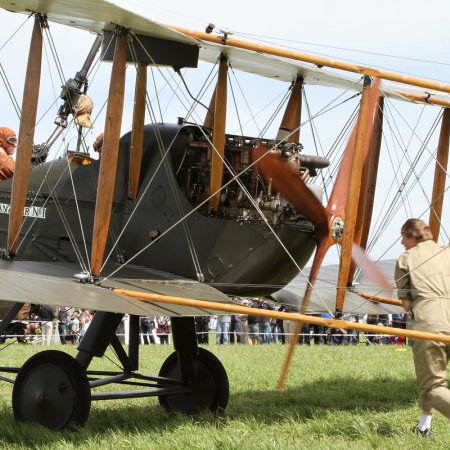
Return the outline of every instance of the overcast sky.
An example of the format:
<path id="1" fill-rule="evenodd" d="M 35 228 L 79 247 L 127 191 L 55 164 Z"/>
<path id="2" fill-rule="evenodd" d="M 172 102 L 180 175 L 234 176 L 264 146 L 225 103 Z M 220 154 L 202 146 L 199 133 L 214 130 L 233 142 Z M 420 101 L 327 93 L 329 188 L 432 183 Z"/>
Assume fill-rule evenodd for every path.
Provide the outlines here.
<path id="1" fill-rule="evenodd" d="M 450 82 L 450 28 L 447 23 L 450 16 L 450 3 L 445 0 L 430 0 L 426 2 L 414 0 L 380 0 L 372 3 L 352 0 L 278 1 L 239 1 L 215 2 L 200 0 L 190 2 L 175 0 L 169 2 L 136 0 L 113 0 L 117 3 L 153 20 L 203 31 L 206 25 L 211 22 L 218 28 L 227 29 L 241 39 L 262 39 L 267 43 L 289 46 L 298 50 L 416 75 L 423 77 Z M 1 10 L 2 32 L 0 47 L 25 22 L 24 26 L 0 51 L 0 60 L 20 105 L 22 101 L 23 81 L 32 23 L 25 15 L 11 13 Z M 79 70 L 94 39 L 90 33 L 56 25 L 51 25 L 51 31 L 66 78 L 71 77 Z M 44 57 L 39 117 L 43 118 L 36 128 L 36 142 L 45 141 L 51 132 L 57 108 L 52 102 L 59 93 L 61 84 L 47 50 Z M 273 84 L 244 75 L 239 75 L 243 89 L 248 89 L 248 98 L 257 112 L 287 89 L 285 83 Z M 91 95 L 95 104 L 94 116 L 99 110 L 106 98 L 110 64 L 102 64 L 92 81 Z M 2 105 L 0 109 L 0 123 L 18 130 L 19 121 L 1 81 Z M 130 128 L 134 74 L 127 72 L 127 98 L 125 107 L 123 132 Z M 199 72 L 190 71 L 185 75 L 194 93 L 200 84 L 200 80 L 211 69 L 202 64 Z M 324 148 L 332 144 L 341 117 L 327 120 L 332 131 L 321 133 Z M 319 109 L 337 94 L 332 90 L 319 93 L 317 104 L 312 100 L 313 109 Z M 92 141 L 103 128 L 101 116 L 87 139 Z M 167 107 L 169 117 L 165 120 L 175 120 L 175 116 L 186 114 Z M 229 131 L 236 132 L 236 117 L 229 117 Z M 430 111 L 427 125 L 439 113 L 438 107 Z M 416 202 L 417 211 L 425 209 L 423 198 Z M 394 233 L 397 233 L 398 222 L 394 224 Z M 405 126 L 406 141 L 409 129 Z M 399 252 L 397 244 L 392 252 Z M 422 113 L 417 108 L 417 118 Z M 404 215 L 408 215 L 411 211 L 405 210 Z"/>

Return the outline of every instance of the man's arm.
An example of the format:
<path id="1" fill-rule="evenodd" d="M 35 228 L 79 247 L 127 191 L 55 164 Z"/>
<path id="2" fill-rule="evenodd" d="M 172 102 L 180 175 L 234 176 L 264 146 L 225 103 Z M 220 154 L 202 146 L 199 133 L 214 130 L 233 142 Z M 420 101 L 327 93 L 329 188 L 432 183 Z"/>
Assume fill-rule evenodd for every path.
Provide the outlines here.
<path id="1" fill-rule="evenodd" d="M 411 284 L 410 280 L 409 271 L 402 255 L 397 261 L 395 269 L 395 280 L 397 288 L 397 293 L 398 297 L 402 302 L 403 307 L 406 312 L 408 312 L 412 309 L 413 299 L 411 292 Z"/>

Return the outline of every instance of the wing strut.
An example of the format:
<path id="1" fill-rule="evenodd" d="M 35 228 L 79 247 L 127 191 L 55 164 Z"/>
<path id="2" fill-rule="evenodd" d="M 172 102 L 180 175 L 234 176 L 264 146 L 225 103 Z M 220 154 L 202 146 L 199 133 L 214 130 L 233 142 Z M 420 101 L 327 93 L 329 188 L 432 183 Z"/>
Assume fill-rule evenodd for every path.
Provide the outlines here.
<path id="1" fill-rule="evenodd" d="M 380 153 L 381 148 L 384 111 L 384 97 L 380 96 L 378 100 L 378 103 L 374 125 L 372 144 L 369 155 L 368 166 L 364 168 L 364 173 L 368 175 L 366 189 L 366 198 L 364 214 L 364 221 L 361 232 L 360 244 L 362 248 L 366 249 L 371 222 L 374 202 L 377 179 Z"/>
<path id="2" fill-rule="evenodd" d="M 443 112 L 436 161 L 433 188 L 430 210 L 429 226 L 435 241 L 438 242 L 442 213 L 442 209 L 445 189 L 447 170 L 449 146 L 450 120 L 450 109 L 445 108 Z"/>
<path id="3" fill-rule="evenodd" d="M 214 112 L 216 99 L 216 95 L 217 87 L 215 87 L 213 93 L 211 97 L 210 102 L 204 121 L 204 127 L 209 129 L 212 130 L 214 126 Z"/>
<path id="4" fill-rule="evenodd" d="M 11 202 L 11 209 L 9 219 L 7 248 L 8 248 L 8 257 L 13 258 L 20 243 L 19 235 L 23 220 L 23 216 L 29 182 L 29 175 L 31 163 L 39 93 L 41 71 L 42 49 L 42 28 L 47 26 L 45 18 L 37 13 L 36 15 L 31 40 L 25 81 L 24 86 L 22 105 L 22 112 L 20 121 L 15 172 L 13 179 Z"/>
<path id="5" fill-rule="evenodd" d="M 147 65 L 140 62 L 137 66 L 135 89 L 135 99 L 133 117 L 132 140 L 131 144 L 130 159 L 131 157 L 130 166 L 129 197 L 133 201 L 137 198 L 138 192 L 142 158 L 142 157 L 145 117 L 146 93 L 147 85 Z"/>
<path id="6" fill-rule="evenodd" d="M 115 183 L 120 135 L 124 99 L 126 62 L 127 34 L 126 30 L 119 28 L 117 37 L 111 76 L 104 132 L 104 141 L 100 166 L 95 212 L 91 256 L 91 268 L 93 276 L 99 276 L 105 249 L 110 222 L 111 212 Z"/>
<path id="7" fill-rule="evenodd" d="M 217 193 L 210 199 L 210 210 L 217 211 L 219 206 L 223 174 L 223 162 L 225 146 L 226 113 L 227 109 L 227 79 L 228 63 L 226 55 L 222 54 L 220 58 L 218 79 L 215 94 L 214 120 L 213 133 L 213 147 L 211 157 L 210 190 L 211 193 Z"/>
<path id="8" fill-rule="evenodd" d="M 342 313 L 350 268 L 353 247 L 357 222 L 357 216 L 363 214 L 364 209 L 358 210 L 362 193 L 361 189 L 363 180 L 363 168 L 368 157 L 371 145 L 379 94 L 370 89 L 370 81 L 369 76 L 365 78 L 356 130 L 355 143 L 348 183 L 348 194 L 346 199 L 345 212 L 344 216 L 345 222 L 341 244 L 341 252 L 336 299 L 336 311 L 339 315 Z"/>
<path id="9" fill-rule="evenodd" d="M 383 114 L 384 98 L 380 96 L 378 99 L 378 103 L 375 107 L 373 125 L 373 132 L 371 141 L 371 145 L 368 156 L 365 161 L 362 173 L 367 175 L 362 177 L 361 186 L 361 192 L 359 201 L 357 219 L 354 242 L 363 249 L 366 249 L 373 211 L 374 200 L 377 178 L 382 136 Z M 356 268 L 355 261 L 352 259 L 349 273 L 347 279 L 347 286 L 352 284 Z"/>
<path id="10" fill-rule="evenodd" d="M 300 143 L 300 138 L 301 110 L 302 106 L 302 96 L 303 78 L 299 75 L 292 86 L 292 91 L 277 134 L 276 140 L 289 142 Z"/>

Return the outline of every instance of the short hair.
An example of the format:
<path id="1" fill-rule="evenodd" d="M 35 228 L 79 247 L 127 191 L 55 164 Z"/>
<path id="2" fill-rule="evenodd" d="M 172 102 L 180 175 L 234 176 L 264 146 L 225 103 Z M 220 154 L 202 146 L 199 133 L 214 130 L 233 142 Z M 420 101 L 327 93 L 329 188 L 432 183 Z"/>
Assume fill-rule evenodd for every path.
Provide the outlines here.
<path id="1" fill-rule="evenodd" d="M 427 224 L 423 221 L 419 219 L 412 218 L 407 220 L 403 225 L 401 229 L 401 234 L 407 238 L 414 238 L 417 242 L 421 242 L 433 239 L 433 235 L 430 229 Z"/>

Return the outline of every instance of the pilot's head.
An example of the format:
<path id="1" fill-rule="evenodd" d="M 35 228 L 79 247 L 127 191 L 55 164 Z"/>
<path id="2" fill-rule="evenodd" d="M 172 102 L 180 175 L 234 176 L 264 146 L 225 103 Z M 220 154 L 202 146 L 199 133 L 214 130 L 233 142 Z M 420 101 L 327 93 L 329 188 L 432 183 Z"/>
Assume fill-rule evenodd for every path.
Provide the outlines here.
<path id="1" fill-rule="evenodd" d="M 15 148 L 17 144 L 17 140 L 16 133 L 11 129 L 7 127 L 0 127 L 0 147 L 4 149 L 8 155 L 12 155 L 14 152 Z"/>

